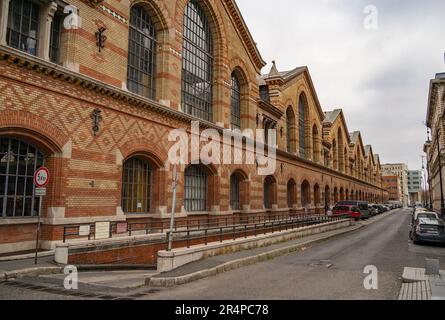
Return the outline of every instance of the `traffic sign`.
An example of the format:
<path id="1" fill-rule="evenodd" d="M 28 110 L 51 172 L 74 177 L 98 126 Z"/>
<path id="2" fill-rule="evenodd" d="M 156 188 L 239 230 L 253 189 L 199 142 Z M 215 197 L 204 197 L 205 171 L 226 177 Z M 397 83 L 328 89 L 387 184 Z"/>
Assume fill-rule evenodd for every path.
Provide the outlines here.
<path id="1" fill-rule="evenodd" d="M 45 187 L 48 183 L 49 181 L 49 172 L 47 168 L 45 167 L 39 167 L 41 168 L 37 169 L 34 175 L 34 182 L 36 187 L 39 188 Z"/>
<path id="2" fill-rule="evenodd" d="M 47 189 L 43 187 L 43 188 L 41 187 L 39 187 L 35 189 L 35 196 L 40 196 L 38 197 L 46 196 L 46 193 Z"/>

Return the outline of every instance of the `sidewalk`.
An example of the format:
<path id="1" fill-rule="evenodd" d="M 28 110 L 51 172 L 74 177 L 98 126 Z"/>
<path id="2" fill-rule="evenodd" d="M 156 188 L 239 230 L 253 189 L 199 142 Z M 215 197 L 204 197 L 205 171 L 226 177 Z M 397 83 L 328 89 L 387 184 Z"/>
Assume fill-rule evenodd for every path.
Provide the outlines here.
<path id="1" fill-rule="evenodd" d="M 413 268 L 405 267 L 402 279 L 403 283 L 400 291 L 398 300 L 445 300 L 445 271 L 440 271 L 440 275 L 425 275 L 426 269 L 418 268 Z"/>

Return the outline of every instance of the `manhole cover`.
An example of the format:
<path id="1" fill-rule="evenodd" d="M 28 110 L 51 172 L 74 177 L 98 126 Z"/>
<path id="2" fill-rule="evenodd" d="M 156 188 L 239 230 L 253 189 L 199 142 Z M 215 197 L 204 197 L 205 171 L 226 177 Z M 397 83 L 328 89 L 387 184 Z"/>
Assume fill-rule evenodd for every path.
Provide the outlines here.
<path id="1" fill-rule="evenodd" d="M 333 265 L 330 260 L 321 260 L 313 262 L 309 265 L 311 266 L 316 267 L 322 267 L 329 268 L 333 266 Z"/>

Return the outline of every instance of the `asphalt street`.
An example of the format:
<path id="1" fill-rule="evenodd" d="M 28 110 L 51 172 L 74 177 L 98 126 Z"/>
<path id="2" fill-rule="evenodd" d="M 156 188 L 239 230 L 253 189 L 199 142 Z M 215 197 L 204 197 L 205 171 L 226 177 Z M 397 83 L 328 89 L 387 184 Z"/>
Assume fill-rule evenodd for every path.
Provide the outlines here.
<path id="1" fill-rule="evenodd" d="M 401 277 L 404 267 L 424 267 L 425 258 L 440 258 L 442 270 L 445 266 L 445 248 L 413 245 L 408 238 L 411 210 L 400 210 L 384 219 L 352 233 L 309 247 L 304 251 L 286 255 L 264 263 L 260 263 L 182 286 L 163 290 L 158 293 L 145 296 L 146 299 L 298 299 L 397 299 L 401 284 Z M 365 277 L 364 268 L 370 264 L 378 268 L 378 290 L 366 290 L 364 286 Z"/>
<path id="2" fill-rule="evenodd" d="M 151 290 L 133 298 L 142 299 L 204 300 L 209 299 L 215 300 L 226 299 L 230 300 L 245 299 L 334 299 L 338 300 L 349 299 L 397 299 L 401 284 L 401 277 L 404 267 L 424 267 L 425 258 L 438 258 L 441 262 L 441 269 L 445 269 L 445 247 L 437 247 L 413 245 L 408 238 L 411 214 L 410 210 L 400 210 L 361 229 L 306 248 L 302 251 L 286 255 L 267 262 L 260 263 L 201 280 L 185 285 L 172 288 Z M 74 297 L 61 294 L 43 293 L 32 289 L 0 284 L 0 299 L 83 299 L 88 297 Z M 364 272 L 365 266 L 376 266 L 378 290 L 366 290 L 363 282 L 367 276 Z M 53 278 L 51 281 L 60 286 L 60 279 Z M 110 288 L 105 291 L 113 292 L 118 288 Z M 95 286 L 88 288 L 89 293 L 94 291 Z M 109 274 L 104 278 L 98 278 L 97 283 L 111 275 Z M 124 294 L 122 287 L 118 293 Z M 134 275 L 129 274 L 132 282 Z M 89 278 L 95 275 L 89 273 Z M 40 277 L 39 282 L 44 280 Z"/>

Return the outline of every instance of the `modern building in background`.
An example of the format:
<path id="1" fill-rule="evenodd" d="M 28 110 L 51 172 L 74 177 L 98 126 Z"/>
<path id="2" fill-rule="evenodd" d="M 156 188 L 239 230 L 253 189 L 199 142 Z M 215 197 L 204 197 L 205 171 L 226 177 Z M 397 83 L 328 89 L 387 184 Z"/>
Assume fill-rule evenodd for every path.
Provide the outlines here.
<path id="1" fill-rule="evenodd" d="M 382 176 L 396 176 L 399 178 L 400 192 L 400 200 L 405 207 L 408 206 L 409 202 L 408 178 L 408 165 L 401 163 L 396 164 L 382 164 Z"/>
<path id="2" fill-rule="evenodd" d="M 401 191 L 400 178 L 396 175 L 392 175 L 394 176 L 383 176 L 382 179 L 383 187 L 388 191 L 389 195 L 389 201 L 393 201 L 402 202 Z"/>
<path id="3" fill-rule="evenodd" d="M 444 166 L 445 162 L 445 125 L 444 121 L 445 91 L 445 73 L 439 73 L 430 82 L 427 116 L 427 126 L 429 130 L 429 136 L 424 146 L 424 151 L 427 155 L 428 182 L 430 194 L 430 200 L 435 211 L 440 212 L 445 216 L 445 196 L 444 192 L 445 188 L 443 176 L 445 170 Z"/>
<path id="4" fill-rule="evenodd" d="M 409 199 L 409 203 L 410 205 L 414 205 L 418 203 L 423 203 L 424 192 L 423 185 L 422 171 L 420 170 L 409 170 L 408 173 L 408 185 Z"/>

